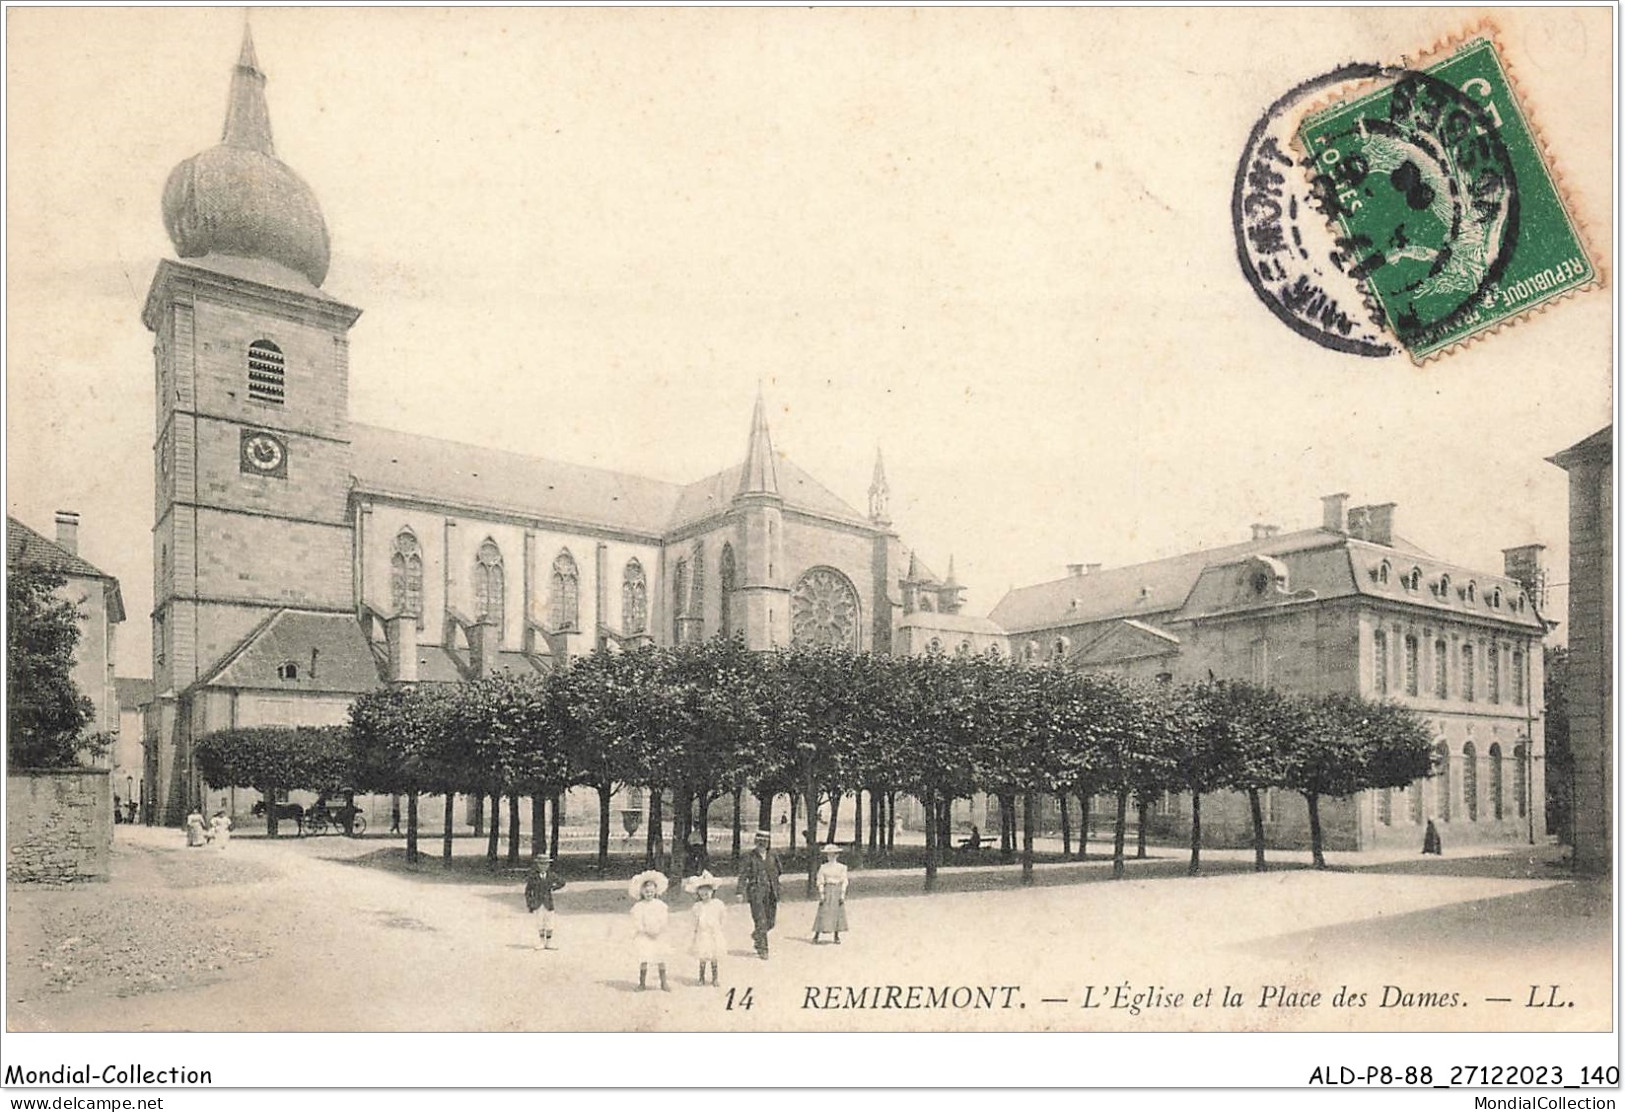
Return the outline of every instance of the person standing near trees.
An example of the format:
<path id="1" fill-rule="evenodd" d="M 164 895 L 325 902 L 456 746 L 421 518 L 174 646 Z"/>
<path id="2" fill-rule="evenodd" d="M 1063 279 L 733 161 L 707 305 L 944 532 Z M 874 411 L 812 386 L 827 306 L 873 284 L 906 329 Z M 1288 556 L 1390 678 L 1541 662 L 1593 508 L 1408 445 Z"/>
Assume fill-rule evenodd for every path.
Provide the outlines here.
<path id="1" fill-rule="evenodd" d="M 647 870 L 630 879 L 628 890 L 635 902 L 630 912 L 634 928 L 634 948 L 639 961 L 639 992 L 647 988 L 648 965 L 656 963 L 660 990 L 669 992 L 664 934 L 669 922 L 669 907 L 658 897 L 666 891 L 668 880 L 664 875 L 654 870 Z"/>
<path id="2" fill-rule="evenodd" d="M 825 845 L 822 850 L 825 860 L 817 872 L 816 881 L 820 899 L 813 930 L 813 942 L 818 945 L 822 932 L 833 932 L 835 944 L 841 944 L 841 931 L 848 929 L 844 903 L 848 882 L 848 867 L 839 861 L 840 847 L 833 843 Z"/>
<path id="3" fill-rule="evenodd" d="M 767 830 L 759 830 L 755 833 L 753 851 L 742 859 L 738 876 L 738 898 L 750 904 L 754 928 L 752 937 L 758 956 L 765 961 L 769 955 L 768 933 L 776 926 L 776 914 L 780 893 L 780 865 L 777 855 L 771 851 L 771 833 Z"/>
<path id="4" fill-rule="evenodd" d="M 552 943 L 555 921 L 555 907 L 554 892 L 566 885 L 564 881 L 551 873 L 549 857 L 538 855 L 533 860 L 532 870 L 527 880 L 525 890 L 525 901 L 528 912 L 535 914 L 540 911 L 537 927 L 540 948 L 544 950 L 556 949 Z"/>

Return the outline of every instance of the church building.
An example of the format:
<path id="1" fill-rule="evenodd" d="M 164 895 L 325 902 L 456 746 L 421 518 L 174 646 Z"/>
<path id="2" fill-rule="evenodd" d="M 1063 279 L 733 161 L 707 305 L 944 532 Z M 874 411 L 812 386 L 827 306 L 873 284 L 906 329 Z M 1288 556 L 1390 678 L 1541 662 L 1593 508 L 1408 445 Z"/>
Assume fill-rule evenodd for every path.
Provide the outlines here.
<path id="1" fill-rule="evenodd" d="M 159 262 L 142 317 L 155 339 L 154 697 L 147 723 L 150 779 L 169 823 L 205 799 L 191 756 L 193 739 L 223 728 L 342 723 L 355 696 L 387 682 L 454 682 L 498 670 L 543 672 L 602 647 L 689 643 L 723 633 L 753 648 L 819 643 L 879 652 L 984 651 L 1004 645 L 993 623 L 961 615 L 961 586 L 929 572 L 892 529 L 887 478 L 878 455 L 864 513 L 773 450 L 764 401 L 758 396 L 739 458 L 716 473 L 685 485 L 356 423 L 349 417 L 350 331 L 362 311 L 322 288 L 329 266 L 329 234 L 312 188 L 275 155 L 261 69 L 246 31 L 220 143 L 178 164 L 163 190 L 162 215 L 177 257 Z"/>

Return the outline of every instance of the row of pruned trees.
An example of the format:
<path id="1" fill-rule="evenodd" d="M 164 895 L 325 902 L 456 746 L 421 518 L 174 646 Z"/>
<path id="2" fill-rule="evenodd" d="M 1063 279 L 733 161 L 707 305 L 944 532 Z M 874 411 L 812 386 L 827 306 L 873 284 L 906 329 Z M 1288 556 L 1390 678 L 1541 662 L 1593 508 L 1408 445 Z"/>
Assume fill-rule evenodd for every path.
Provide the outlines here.
<path id="1" fill-rule="evenodd" d="M 442 852 L 449 857 L 453 794 L 509 801 L 509 856 L 517 857 L 520 800 L 531 800 L 533 852 L 556 851 L 561 797 L 569 787 L 590 786 L 599 796 L 598 867 L 608 865 L 612 796 L 623 786 L 647 789 L 650 863 L 663 862 L 666 798 L 672 800 L 671 846 L 706 826 L 713 802 L 732 795 L 736 853 L 744 790 L 758 799 L 758 823 L 770 824 L 774 798 L 789 795 L 803 819 L 807 846 L 817 845 L 819 807 L 828 802 L 832 839 L 842 798 L 854 799 L 853 838 L 861 842 L 865 796 L 869 815 L 867 854 L 885 854 L 899 795 L 918 799 L 926 811 L 926 878 L 929 887 L 950 845 L 951 802 L 982 791 L 995 795 L 1008 815 L 1021 800 L 1023 876 L 1031 879 L 1035 806 L 1040 795 L 1088 799 L 1103 795 L 1115 800 L 1114 874 L 1122 874 L 1128 809 L 1168 792 L 1188 793 L 1192 801 L 1191 872 L 1200 868 L 1201 797 L 1218 790 L 1239 790 L 1251 801 L 1257 867 L 1265 867 L 1261 793 L 1272 788 L 1300 792 L 1307 799 L 1315 863 L 1324 866 L 1319 801 L 1369 788 L 1402 786 L 1430 773 L 1430 740 L 1422 721 L 1405 709 L 1344 695 L 1294 695 L 1242 683 L 1219 681 L 1184 686 L 1139 684 L 1117 676 L 973 657 L 889 657 L 816 648 L 755 654 L 736 641 L 718 640 L 699 645 L 594 653 L 549 676 L 501 674 L 459 685 L 383 689 L 356 700 L 347 737 L 352 787 L 406 796 L 408 855 L 417 859 L 417 797 L 443 795 L 447 811 Z M 492 821 L 488 854 L 498 856 L 498 822 Z"/>

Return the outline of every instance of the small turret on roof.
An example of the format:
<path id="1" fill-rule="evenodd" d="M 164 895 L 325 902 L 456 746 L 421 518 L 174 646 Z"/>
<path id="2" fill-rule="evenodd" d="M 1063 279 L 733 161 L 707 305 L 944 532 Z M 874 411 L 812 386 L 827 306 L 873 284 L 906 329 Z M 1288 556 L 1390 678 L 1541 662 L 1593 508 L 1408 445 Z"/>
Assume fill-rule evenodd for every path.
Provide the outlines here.
<path id="1" fill-rule="evenodd" d="M 759 388 L 754 410 L 744 465 L 741 474 L 738 495 L 779 495 L 777 472 L 765 412 L 765 401 Z"/>

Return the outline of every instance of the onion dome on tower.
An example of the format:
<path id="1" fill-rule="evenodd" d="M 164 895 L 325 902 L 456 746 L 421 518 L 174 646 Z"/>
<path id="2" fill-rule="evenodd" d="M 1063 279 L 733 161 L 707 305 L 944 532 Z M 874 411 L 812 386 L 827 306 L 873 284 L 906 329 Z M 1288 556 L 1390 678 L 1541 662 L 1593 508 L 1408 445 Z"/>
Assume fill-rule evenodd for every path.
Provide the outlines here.
<path id="1" fill-rule="evenodd" d="M 291 169 L 275 156 L 264 90 L 265 76 L 258 67 L 250 32 L 245 25 L 241 54 L 234 70 L 221 143 L 182 162 L 171 173 L 164 189 L 162 205 L 164 224 L 179 257 L 229 256 L 267 261 L 288 268 L 319 288 L 329 268 L 329 235 L 313 190 Z"/>

